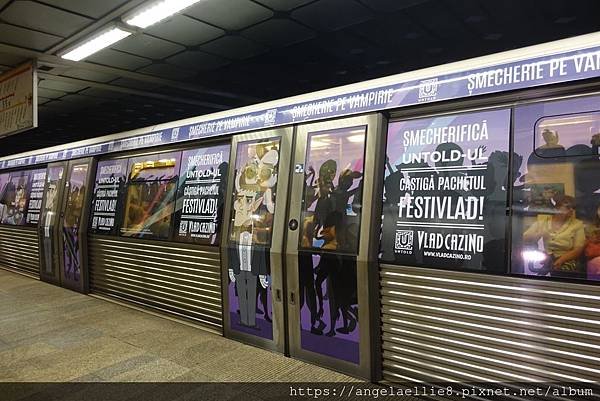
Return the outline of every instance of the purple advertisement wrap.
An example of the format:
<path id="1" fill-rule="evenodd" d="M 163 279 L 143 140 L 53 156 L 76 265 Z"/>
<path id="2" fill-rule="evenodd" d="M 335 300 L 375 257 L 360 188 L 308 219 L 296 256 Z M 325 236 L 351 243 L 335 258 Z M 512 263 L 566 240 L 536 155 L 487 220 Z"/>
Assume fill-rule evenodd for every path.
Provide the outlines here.
<path id="1" fill-rule="evenodd" d="M 37 225 L 40 219 L 40 215 L 42 206 L 42 202 L 44 194 L 44 190 L 46 175 L 46 169 L 40 169 L 36 170 L 30 171 L 31 183 L 27 210 L 26 225 Z"/>
<path id="2" fill-rule="evenodd" d="M 512 222 L 512 257 L 511 272 L 532 276 L 577 279 L 600 280 L 600 96 L 588 96 L 579 98 L 520 106 L 515 109 L 514 122 L 514 150 Z"/>
<path id="3" fill-rule="evenodd" d="M 280 138 L 261 140 L 238 143 L 234 179 L 234 190 L 232 196 L 232 218 L 229 225 L 228 266 L 229 279 L 228 294 L 231 328 L 238 331 L 271 340 L 273 339 L 270 249 L 277 192 Z"/>
<path id="4" fill-rule="evenodd" d="M 184 151 L 182 156 L 176 211 L 175 225 L 177 229 L 176 239 L 179 241 L 190 242 L 207 245 L 218 245 L 219 235 L 221 229 L 227 181 L 229 153 L 230 145 L 220 145 Z"/>
<path id="5" fill-rule="evenodd" d="M 464 269 L 493 272 L 505 272 L 505 256 L 506 214 L 509 154 L 510 110 L 501 110 L 449 115 L 431 118 L 410 120 L 391 123 L 388 128 L 387 155 L 384 185 L 383 226 L 380 257 L 383 262 L 412 266 Z"/>
<path id="6" fill-rule="evenodd" d="M 301 345 L 303 349 L 359 364 L 359 336 L 356 256 L 358 249 L 362 203 L 362 185 L 363 179 L 366 127 L 360 126 L 327 131 L 309 133 L 306 152 L 301 231 L 298 260 L 299 270 Z"/>
<path id="7" fill-rule="evenodd" d="M 79 240 L 79 231 L 87 188 L 85 186 L 89 166 L 86 164 L 76 164 L 72 166 L 69 176 L 68 185 L 65 189 L 66 203 L 63 227 L 64 278 L 69 281 L 76 283 L 80 281 L 81 273 L 81 252 Z"/>
<path id="8" fill-rule="evenodd" d="M 600 48 L 574 50 L 547 56 L 543 56 L 439 76 L 432 76 L 421 80 L 398 82 L 383 86 L 374 86 L 365 90 L 349 92 L 308 102 L 287 104 L 254 112 L 151 132 L 143 135 L 62 151 L 0 161 L 0 168 L 9 168 L 126 150 L 229 134 L 301 122 L 312 121 L 369 112 L 501 92 L 598 77 L 600 73 Z"/>
<path id="9" fill-rule="evenodd" d="M 115 235 L 119 232 L 115 222 L 122 220 L 118 217 L 122 214 L 121 196 L 126 179 L 128 159 L 119 159 L 117 160 L 109 160 L 98 162 L 91 211 L 91 220 L 90 231 L 94 233 L 101 234 Z"/>

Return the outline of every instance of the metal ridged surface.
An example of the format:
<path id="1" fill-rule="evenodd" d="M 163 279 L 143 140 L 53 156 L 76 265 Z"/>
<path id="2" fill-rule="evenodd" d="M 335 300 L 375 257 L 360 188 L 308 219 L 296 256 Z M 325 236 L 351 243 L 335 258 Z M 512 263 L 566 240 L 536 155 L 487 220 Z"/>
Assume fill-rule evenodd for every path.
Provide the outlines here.
<path id="1" fill-rule="evenodd" d="M 0 266 L 11 269 L 39 278 L 39 241 L 37 232 L 35 228 L 14 226 L 0 225 Z"/>
<path id="2" fill-rule="evenodd" d="M 213 330 L 222 331 L 222 309 L 220 265 L 220 255 L 217 247 L 195 247 L 169 242 L 164 242 L 96 236 L 90 236 L 88 240 L 90 288 L 91 292 L 131 303 L 191 320 Z"/>
<path id="3" fill-rule="evenodd" d="M 475 382 L 490 381 L 538 381 L 567 382 L 597 380 L 600 374 L 600 286 L 521 278 L 381 265 L 381 277 L 383 373 L 384 380 L 395 382 L 418 380 L 430 382 L 449 381 Z"/>

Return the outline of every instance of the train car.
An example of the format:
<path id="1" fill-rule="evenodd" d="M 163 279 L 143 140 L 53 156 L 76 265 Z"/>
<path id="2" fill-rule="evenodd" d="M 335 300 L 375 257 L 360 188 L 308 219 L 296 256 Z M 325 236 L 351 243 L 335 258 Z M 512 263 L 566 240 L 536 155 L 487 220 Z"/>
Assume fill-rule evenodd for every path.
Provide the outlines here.
<path id="1" fill-rule="evenodd" d="M 410 382 L 551 381 L 585 381 L 599 378 L 600 316 L 600 75 L 600 34 L 591 34 L 251 106 L 11 156 L 0 159 L 0 265 L 78 291 L 190 322 L 225 336 L 372 381 Z"/>

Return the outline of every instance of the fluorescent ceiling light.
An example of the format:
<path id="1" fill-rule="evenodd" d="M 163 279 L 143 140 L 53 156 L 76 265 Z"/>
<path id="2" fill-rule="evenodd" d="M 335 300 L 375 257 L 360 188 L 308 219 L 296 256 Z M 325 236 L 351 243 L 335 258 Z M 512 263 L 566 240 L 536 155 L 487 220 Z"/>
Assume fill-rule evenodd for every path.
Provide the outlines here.
<path id="1" fill-rule="evenodd" d="M 201 0 L 162 0 L 157 2 L 152 3 L 148 6 L 141 8 L 135 12 L 127 16 L 122 19 L 129 25 L 145 28 L 171 16 L 176 13 L 196 3 Z"/>
<path id="2" fill-rule="evenodd" d="M 359 134 L 357 134 L 347 137 L 347 139 L 348 141 L 354 143 L 363 143 L 365 139 L 364 131 Z"/>
<path id="3" fill-rule="evenodd" d="M 115 43 L 132 34 L 132 33 L 116 27 L 113 27 L 84 42 L 79 45 L 65 54 L 61 55 L 62 58 L 75 61 L 79 61 Z"/>

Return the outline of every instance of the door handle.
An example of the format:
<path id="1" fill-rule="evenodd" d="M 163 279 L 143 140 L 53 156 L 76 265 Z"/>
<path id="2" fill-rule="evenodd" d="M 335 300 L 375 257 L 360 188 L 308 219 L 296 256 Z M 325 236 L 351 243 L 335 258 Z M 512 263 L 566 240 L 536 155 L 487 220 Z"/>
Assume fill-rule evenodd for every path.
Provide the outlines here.
<path id="1" fill-rule="evenodd" d="M 276 289 L 275 292 L 275 299 L 277 302 L 281 302 L 282 300 L 281 293 L 281 289 Z"/>
<path id="2" fill-rule="evenodd" d="M 290 291 L 290 302 L 289 300 L 290 305 L 295 305 L 296 303 L 295 297 L 295 293 L 292 291 Z"/>

